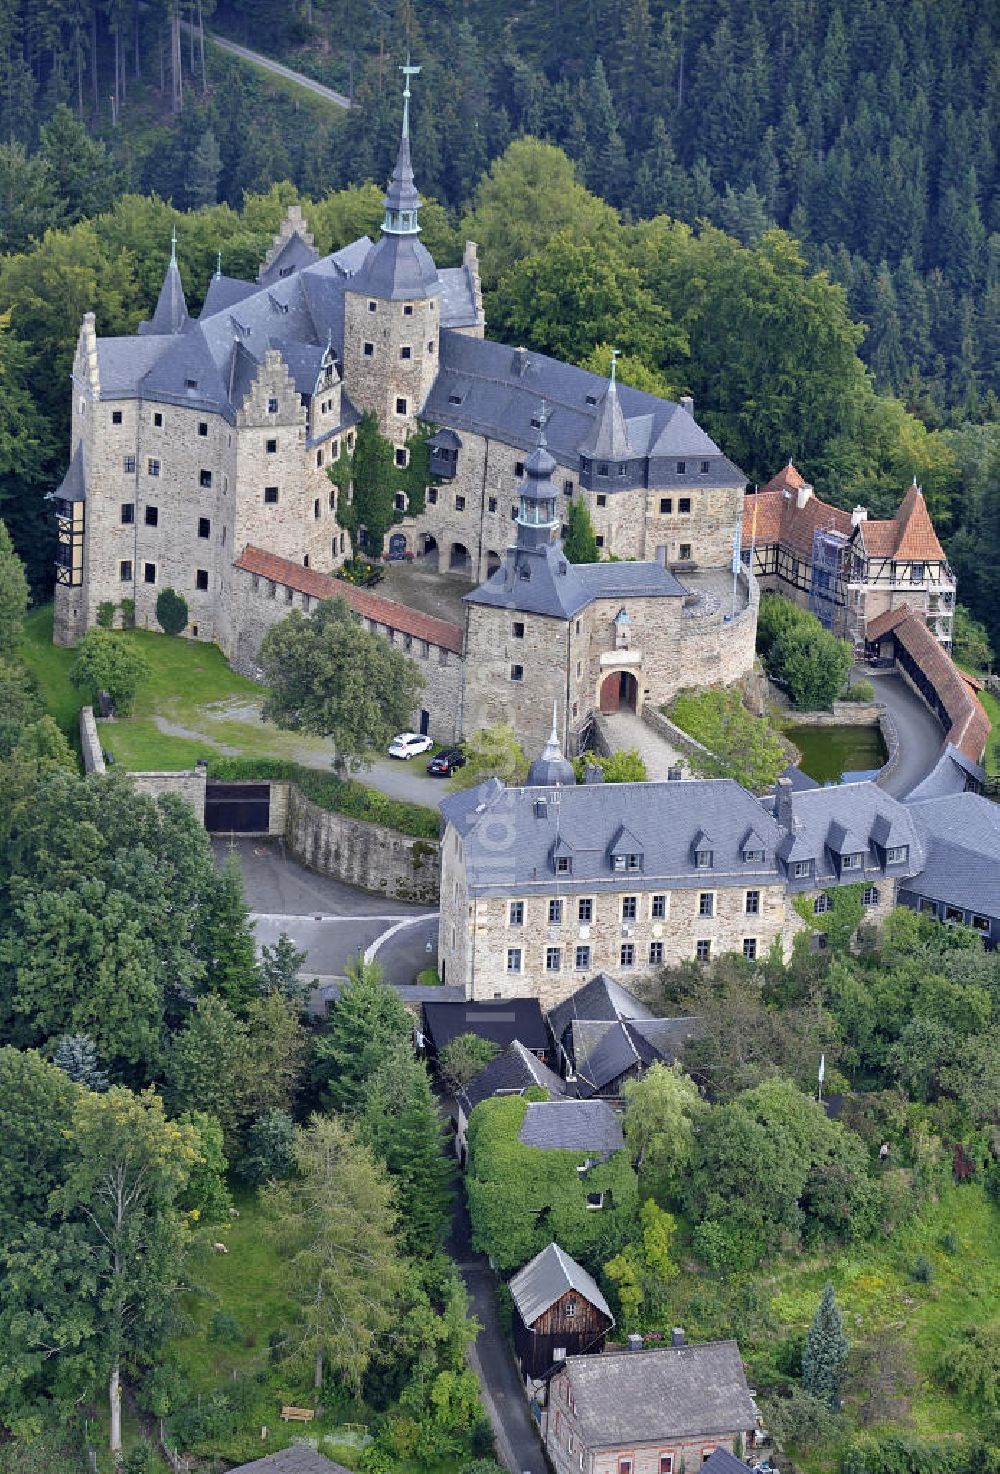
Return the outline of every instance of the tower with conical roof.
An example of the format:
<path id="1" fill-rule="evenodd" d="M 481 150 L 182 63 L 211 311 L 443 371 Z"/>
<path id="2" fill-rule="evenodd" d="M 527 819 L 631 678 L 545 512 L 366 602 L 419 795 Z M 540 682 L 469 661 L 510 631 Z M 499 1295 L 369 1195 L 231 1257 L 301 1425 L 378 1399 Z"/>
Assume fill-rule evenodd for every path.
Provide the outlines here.
<path id="1" fill-rule="evenodd" d="M 408 60 L 400 69 L 405 76 L 402 129 L 395 168 L 384 199 L 384 213 L 380 236 L 346 290 L 343 362 L 345 386 L 355 405 L 376 414 L 382 433 L 400 448 L 411 432 L 437 374 L 441 284 L 434 261 L 420 240 L 420 197 L 415 186 L 410 153 L 409 121 L 410 79 L 421 71 Z"/>
<path id="2" fill-rule="evenodd" d="M 139 324 L 138 332 L 142 334 L 169 335 L 182 332 L 188 320 L 186 301 L 176 257 L 176 229 L 171 235 L 171 253 L 152 319 Z"/>
<path id="3" fill-rule="evenodd" d="M 532 761 L 527 775 L 526 786 L 575 786 L 576 776 L 572 765 L 563 753 L 558 730 L 557 705 L 554 701 L 552 715 L 552 729 L 545 747 L 541 755 Z"/>

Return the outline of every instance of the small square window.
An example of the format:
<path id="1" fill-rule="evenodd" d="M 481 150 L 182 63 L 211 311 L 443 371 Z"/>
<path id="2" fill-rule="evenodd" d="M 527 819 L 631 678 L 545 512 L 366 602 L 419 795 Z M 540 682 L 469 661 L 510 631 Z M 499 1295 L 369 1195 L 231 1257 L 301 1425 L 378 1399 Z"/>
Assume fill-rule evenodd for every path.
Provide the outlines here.
<path id="1" fill-rule="evenodd" d="M 372 358 L 374 354 L 374 345 L 370 342 L 365 342 L 363 345 L 363 356 L 367 358 Z"/>
<path id="2" fill-rule="evenodd" d="M 204 468 L 200 470 L 200 486 L 204 489 L 208 489 L 212 487 L 213 481 L 213 473 L 209 470 Z"/>
<path id="3" fill-rule="evenodd" d="M 635 947 L 633 943 L 622 943 L 620 949 L 620 967 L 630 967 L 634 966 L 635 960 Z"/>
<path id="4" fill-rule="evenodd" d="M 523 639 L 525 634 L 525 626 L 523 621 L 513 621 L 512 626 L 512 637 L 518 639 Z"/>
<path id="5" fill-rule="evenodd" d="M 678 512 L 682 515 L 686 515 L 691 513 L 691 497 L 682 497 L 678 499 Z"/>
<path id="6" fill-rule="evenodd" d="M 701 460 L 700 465 L 699 474 L 703 476 L 708 475 L 710 470 L 710 462 L 707 460 Z"/>
<path id="7" fill-rule="evenodd" d="M 603 535 L 595 535 L 595 541 L 597 548 L 603 548 L 605 544 L 605 540 Z"/>
<path id="8" fill-rule="evenodd" d="M 195 588 L 200 591 L 208 591 L 209 579 L 208 571 L 204 569 L 196 569 L 195 576 Z"/>
<path id="9" fill-rule="evenodd" d="M 514 473 L 515 477 L 520 478 L 524 476 L 524 463 L 521 461 L 516 461 L 514 468 Z"/>
<path id="10" fill-rule="evenodd" d="M 706 962 L 710 960 L 711 954 L 711 941 L 708 939 L 701 939 L 696 942 L 696 960 L 700 962 Z"/>
<path id="11" fill-rule="evenodd" d="M 294 603 L 294 589 L 290 586 L 285 586 L 285 596 L 286 602 L 290 605 Z"/>
<path id="12" fill-rule="evenodd" d="M 121 582 L 131 582 L 133 575 L 133 566 L 131 561 L 127 560 L 122 560 L 119 565 L 119 578 Z"/>
<path id="13" fill-rule="evenodd" d="M 692 545 L 689 543 L 681 543 L 679 547 L 679 557 L 681 561 L 690 561 L 692 554 Z"/>
<path id="14" fill-rule="evenodd" d="M 153 417 L 153 425 L 158 428 L 163 426 L 163 416 L 161 412 L 154 412 Z"/>
<path id="15" fill-rule="evenodd" d="M 651 918 L 655 920 L 661 920 L 666 918 L 666 898 L 665 894 L 657 894 L 652 897 L 651 910 Z"/>
<path id="16" fill-rule="evenodd" d="M 155 584 L 156 580 L 156 565 L 148 562 L 144 564 L 144 582 L 148 584 Z"/>
<path id="17" fill-rule="evenodd" d="M 695 863 L 697 868 L 712 868 L 713 862 L 713 851 L 706 849 L 699 849 L 695 855 Z"/>
<path id="18" fill-rule="evenodd" d="M 510 925 L 523 925 L 524 919 L 524 905 L 523 901 L 511 901 L 509 904 L 509 921 Z"/>
<path id="19" fill-rule="evenodd" d="M 121 504 L 120 517 L 121 525 L 133 525 L 135 508 L 134 503 Z"/>
<path id="20" fill-rule="evenodd" d="M 134 474 L 136 467 L 136 461 L 134 456 L 130 455 L 123 456 L 123 472 L 126 474 Z"/>
<path id="21" fill-rule="evenodd" d="M 596 497 L 596 505 L 599 507 L 606 507 L 607 503 L 607 498 L 606 494 L 598 494 Z"/>
<path id="22" fill-rule="evenodd" d="M 144 517 L 145 525 L 151 527 L 158 527 L 158 507 L 154 505 L 147 505 L 145 508 Z"/>
<path id="23" fill-rule="evenodd" d="M 755 960 L 757 956 L 757 942 L 756 938 L 744 938 L 742 945 L 743 955 L 748 960 Z"/>
<path id="24" fill-rule="evenodd" d="M 512 664 L 510 668 L 510 680 L 513 682 L 521 682 L 523 679 L 523 667 L 519 664 Z"/>
<path id="25" fill-rule="evenodd" d="M 820 915 L 828 913 L 831 908 L 831 904 L 829 895 L 822 893 L 815 898 L 813 905 L 813 909 L 814 915 Z"/>
<path id="26" fill-rule="evenodd" d="M 597 473 L 599 477 L 606 478 L 608 475 L 608 463 L 599 463 L 597 467 Z"/>
<path id="27" fill-rule="evenodd" d="M 578 903 L 578 919 L 581 924 L 590 924 L 593 917 L 593 902 L 592 898 L 581 898 Z"/>
<path id="28" fill-rule="evenodd" d="M 400 350 L 400 360 L 410 360 L 412 357 L 412 347 L 409 345 L 401 345 Z"/>
<path id="29" fill-rule="evenodd" d="M 403 304 L 403 315 L 409 317 L 413 316 L 414 309 L 412 303 Z"/>
<path id="30" fill-rule="evenodd" d="M 397 415 L 404 416 L 408 413 L 408 402 L 405 397 L 397 396 L 395 403 L 395 411 Z"/>
<path id="31" fill-rule="evenodd" d="M 266 439 L 266 454 L 277 454 L 277 439 L 273 438 Z"/>
<path id="32" fill-rule="evenodd" d="M 570 874 L 572 870 L 572 860 L 571 856 L 566 855 L 556 856 L 556 863 L 555 867 L 558 874 Z"/>
<path id="33" fill-rule="evenodd" d="M 270 505 L 277 504 L 279 497 L 279 489 L 275 486 L 264 487 L 264 503 Z"/>
<path id="34" fill-rule="evenodd" d="M 760 904 L 760 892 L 756 889 L 751 889 L 746 891 L 745 898 L 745 913 L 749 915 L 755 915 L 759 914 Z"/>
<path id="35" fill-rule="evenodd" d="M 649 961 L 650 965 L 662 965 L 664 958 L 664 945 L 662 941 L 652 941 L 649 945 Z"/>
<path id="36" fill-rule="evenodd" d="M 147 462 L 147 472 L 150 477 L 158 477 L 160 474 L 160 460 L 153 458 L 149 458 Z"/>
<path id="37" fill-rule="evenodd" d="M 111 419 L 113 425 L 121 425 L 123 418 L 122 411 L 116 410 L 112 412 Z"/>
<path id="38" fill-rule="evenodd" d="M 267 405 L 267 412 L 270 414 L 276 414 L 278 411 L 278 399 L 272 396 L 268 398 Z"/>
<path id="39" fill-rule="evenodd" d="M 519 948 L 507 948 L 507 971 L 510 973 L 520 973 L 522 968 L 522 950 Z"/>
<path id="40" fill-rule="evenodd" d="M 394 508 L 396 511 L 403 512 L 406 508 L 406 500 L 404 492 L 396 492 L 394 496 Z"/>
<path id="41" fill-rule="evenodd" d="M 575 949 L 575 970 L 580 971 L 589 970 L 591 963 L 591 949 L 589 945 L 578 945 Z"/>
<path id="42" fill-rule="evenodd" d="M 665 497 L 660 499 L 659 507 L 661 514 L 667 515 L 671 515 L 673 511 L 673 498 Z"/>
<path id="43" fill-rule="evenodd" d="M 548 906 L 548 920 L 550 924 L 557 924 L 561 923 L 563 914 L 563 901 L 560 899 L 550 899 Z"/>
<path id="44" fill-rule="evenodd" d="M 668 1453 L 659 1455 L 659 1469 L 658 1474 L 673 1474 L 673 1453 Z"/>
<path id="45" fill-rule="evenodd" d="M 565 480 L 563 487 L 564 495 L 571 497 L 574 489 L 574 484 L 572 480 Z"/>
<path id="46" fill-rule="evenodd" d="M 368 304 L 368 311 L 371 313 L 375 313 L 377 310 L 377 301 L 369 299 Z"/>
<path id="47" fill-rule="evenodd" d="M 464 511 L 466 506 L 466 499 L 464 495 L 458 494 L 455 498 L 455 507 L 456 511 Z"/>
<path id="48" fill-rule="evenodd" d="M 200 517 L 198 520 L 198 536 L 205 539 L 209 538 L 211 533 L 211 526 L 210 519 L 206 517 Z"/>
<path id="49" fill-rule="evenodd" d="M 198 435 L 201 437 L 207 437 L 208 433 L 208 422 L 198 422 Z"/>
<path id="50" fill-rule="evenodd" d="M 495 497 L 488 497 L 488 509 L 490 513 L 496 513 L 498 505 L 497 498 Z"/>
<path id="51" fill-rule="evenodd" d="M 547 972 L 557 972 L 561 970 L 561 948 L 557 947 L 549 947 L 546 949 L 545 966 Z"/>
<path id="52" fill-rule="evenodd" d="M 810 860 L 801 860 L 793 862 L 793 878 L 806 878 L 811 875 L 812 863 Z"/>

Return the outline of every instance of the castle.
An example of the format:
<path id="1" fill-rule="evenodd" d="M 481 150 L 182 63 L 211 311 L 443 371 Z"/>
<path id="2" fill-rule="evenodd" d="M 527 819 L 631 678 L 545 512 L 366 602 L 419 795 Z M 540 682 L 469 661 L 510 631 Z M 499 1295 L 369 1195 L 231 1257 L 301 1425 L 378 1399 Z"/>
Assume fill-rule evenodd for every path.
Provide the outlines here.
<path id="1" fill-rule="evenodd" d="M 129 601 L 137 625 L 155 627 L 156 596 L 170 586 L 187 600 L 190 637 L 217 642 L 236 666 L 253 674 L 262 632 L 291 609 L 338 592 L 420 666 L 427 684 L 415 723 L 448 741 L 504 717 L 530 750 L 544 742 L 553 698 L 560 704 L 563 743 L 576 750 L 594 710 L 661 703 L 683 686 L 736 679 L 752 667 L 758 592 L 748 569 L 733 571 L 746 479 L 697 424 L 691 399 L 667 402 L 560 361 L 487 340 L 475 245 L 467 244 L 462 267 L 439 269 L 420 240 L 420 203 L 410 162 L 408 69 L 399 149 L 377 243 L 365 237 L 321 259 L 299 209 L 291 208 L 253 284 L 215 272 L 198 319 L 190 317 L 173 249 L 154 313 L 133 337 L 97 338 L 93 313 L 84 319 L 74 360 L 71 463 L 55 498 L 58 529 L 55 640 L 70 645 L 107 609 Z M 373 413 L 400 466 L 407 465 L 407 441 L 419 424 L 430 426 L 430 480 L 419 516 L 402 504 L 383 551 L 464 575 L 471 583 L 461 626 L 433 619 L 392 600 L 374 598 L 365 610 L 332 575 L 352 551 L 328 469 L 352 448 L 362 413 Z M 585 501 L 600 548 L 624 561 L 573 567 L 559 541 L 573 499 Z"/>

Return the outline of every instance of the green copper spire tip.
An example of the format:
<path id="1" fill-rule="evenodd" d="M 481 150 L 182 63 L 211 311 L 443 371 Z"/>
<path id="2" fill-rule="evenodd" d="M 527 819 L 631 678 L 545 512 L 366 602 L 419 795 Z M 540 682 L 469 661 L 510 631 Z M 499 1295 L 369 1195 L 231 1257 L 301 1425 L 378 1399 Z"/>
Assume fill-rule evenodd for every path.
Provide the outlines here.
<path id="1" fill-rule="evenodd" d="M 411 65 L 410 54 L 408 50 L 405 64 L 398 69 L 403 73 L 405 80 L 403 95 L 404 104 L 402 128 L 402 138 L 409 140 L 409 104 L 411 95 L 410 88 L 410 77 L 418 75 L 423 67 Z"/>

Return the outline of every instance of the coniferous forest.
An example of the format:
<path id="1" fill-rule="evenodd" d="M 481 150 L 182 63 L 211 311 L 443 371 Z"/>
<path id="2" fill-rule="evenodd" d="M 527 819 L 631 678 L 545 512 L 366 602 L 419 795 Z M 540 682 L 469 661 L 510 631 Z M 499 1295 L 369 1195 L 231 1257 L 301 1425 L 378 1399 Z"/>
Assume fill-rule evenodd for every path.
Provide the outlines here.
<path id="1" fill-rule="evenodd" d="M 0 444 L 0 494 L 36 587 L 45 580 L 39 489 L 49 490 L 65 456 L 65 381 L 49 371 L 65 358 L 81 303 L 68 293 L 57 325 L 38 285 L 59 235 L 28 265 L 42 235 L 95 218 L 93 301 L 102 331 L 129 331 L 154 291 L 163 239 L 142 240 L 134 202 L 107 216 L 123 195 L 155 196 L 186 212 L 222 203 L 234 210 L 284 180 L 313 200 L 388 176 L 399 126 L 397 67 L 408 47 L 424 69 L 414 93 L 414 162 L 421 191 L 442 206 L 426 239 L 442 261 L 455 258 L 465 234 L 478 232 L 492 333 L 586 360 L 613 337 L 651 388 L 696 393 L 699 415 L 754 481 L 766 480 L 789 454 L 831 499 L 884 511 L 918 475 L 960 577 L 963 601 L 1000 636 L 1000 584 L 991 570 L 1000 546 L 998 395 L 1000 391 L 1000 15 L 973 0 L 750 5 L 699 0 L 566 0 L 520 6 L 493 0 L 400 0 L 390 8 L 357 0 L 209 1 L 12 0 L 0 17 L 0 248 L 1 308 L 10 310 L 0 364 L 9 403 Z M 352 96 L 350 113 L 315 104 L 203 44 L 206 27 L 258 47 Z M 483 200 L 486 172 L 524 135 L 559 147 L 584 188 L 546 189 L 545 230 L 521 228 L 539 214 L 529 199 L 531 173 L 556 169 L 551 156 L 522 154 Z M 215 226 L 187 277 L 197 298 L 210 254 L 241 232 L 244 251 L 227 252 L 227 270 L 246 269 L 275 212 L 259 206 Z M 575 297 L 552 305 L 571 331 L 552 342 L 518 307 L 537 300 L 546 273 L 581 283 Z M 378 224 L 372 196 L 345 198 L 331 243 Z M 803 375 L 830 398 L 830 416 L 784 415 Z M 713 275 L 734 286 L 730 305 L 713 297 Z M 68 251 L 81 269 L 91 247 L 85 233 Z M 736 424 L 751 403 L 757 429 Z M 855 358 L 867 369 L 867 383 L 851 374 Z"/>

